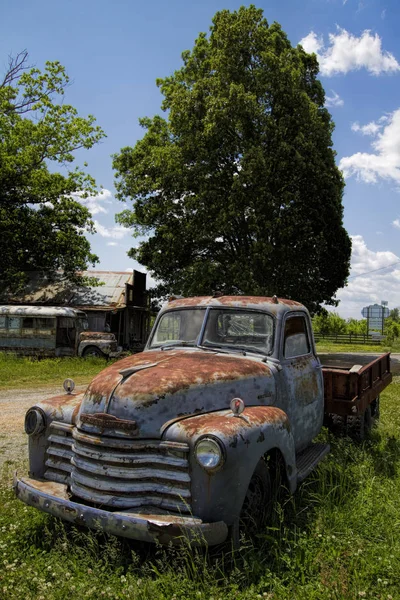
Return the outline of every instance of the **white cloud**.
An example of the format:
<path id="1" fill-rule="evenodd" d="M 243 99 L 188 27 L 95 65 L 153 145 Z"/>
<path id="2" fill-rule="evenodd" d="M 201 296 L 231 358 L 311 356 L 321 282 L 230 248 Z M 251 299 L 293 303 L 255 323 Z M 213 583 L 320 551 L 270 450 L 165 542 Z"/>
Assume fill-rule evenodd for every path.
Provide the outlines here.
<path id="1" fill-rule="evenodd" d="M 390 309 L 400 305 L 400 264 L 394 265 L 392 264 L 400 261 L 400 257 L 388 250 L 373 251 L 368 248 L 366 243 L 361 235 L 353 235 L 352 240 L 351 276 L 358 276 L 350 279 L 348 285 L 337 292 L 337 296 L 341 301 L 337 310 L 341 316 L 362 319 L 361 312 L 362 308 L 370 304 L 379 303 L 383 300 L 388 300 Z"/>
<path id="2" fill-rule="evenodd" d="M 398 218 L 396 219 L 392 222 L 392 224 L 395 228 L 399 228 L 400 230 L 400 219 Z"/>
<path id="3" fill-rule="evenodd" d="M 299 42 L 306 52 L 317 54 L 321 74 L 327 76 L 343 73 L 364 68 L 374 75 L 393 72 L 400 70 L 400 66 L 393 54 L 382 50 L 382 41 L 378 34 L 373 34 L 367 29 L 358 37 L 353 35 L 344 29 L 337 27 L 337 34 L 329 34 L 329 45 L 325 46 L 323 38 L 312 31 Z"/>
<path id="4" fill-rule="evenodd" d="M 120 245 L 116 242 L 109 242 L 108 241 L 107 246 L 111 246 L 113 247 L 118 246 Z"/>
<path id="5" fill-rule="evenodd" d="M 90 196 L 86 198 L 82 198 L 83 192 L 79 192 L 72 194 L 72 198 L 80 203 L 84 206 L 90 211 L 92 215 L 103 213 L 105 214 L 108 213 L 108 209 L 103 205 L 110 205 L 112 202 L 112 193 L 107 189 L 103 189 L 100 193 L 94 196 Z"/>
<path id="6" fill-rule="evenodd" d="M 358 179 L 367 183 L 376 183 L 379 178 L 400 183 L 400 107 L 390 115 L 382 117 L 379 121 L 378 132 L 375 140 L 371 143 L 374 153 L 359 152 L 349 157 L 344 157 L 340 160 L 339 167 L 343 172 L 345 178 L 355 175 Z M 352 130 L 364 132 L 362 127 L 354 129 L 354 123 Z M 371 130 L 372 122 L 364 127 Z"/>
<path id="7" fill-rule="evenodd" d="M 352 131 L 362 133 L 362 135 L 368 135 L 375 136 L 379 132 L 382 127 L 382 125 L 373 121 L 363 126 L 360 126 L 358 122 L 354 122 L 351 127 Z"/>
<path id="8" fill-rule="evenodd" d="M 129 233 L 129 229 L 119 225 L 114 227 L 108 228 L 102 225 L 95 219 L 94 223 L 97 233 L 101 236 L 105 238 L 121 239 Z"/>
<path id="9" fill-rule="evenodd" d="M 325 106 L 329 108 L 330 107 L 339 107 L 344 105 L 344 102 L 342 98 L 333 90 L 331 90 L 333 95 L 331 96 L 326 96 L 325 102 Z"/>

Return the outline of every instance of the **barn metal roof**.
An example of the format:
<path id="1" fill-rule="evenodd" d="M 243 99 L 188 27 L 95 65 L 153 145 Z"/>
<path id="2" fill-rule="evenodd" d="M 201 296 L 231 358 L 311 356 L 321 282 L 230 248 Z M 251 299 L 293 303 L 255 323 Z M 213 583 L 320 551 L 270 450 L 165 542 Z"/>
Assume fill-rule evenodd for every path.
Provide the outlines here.
<path id="1" fill-rule="evenodd" d="M 98 271 L 93 270 L 81 272 L 83 276 L 99 278 L 99 286 L 78 287 L 64 280 L 61 274 L 57 274 L 54 280 L 50 282 L 47 277 L 40 273 L 30 273 L 30 280 L 23 292 L 11 297 L 0 294 L 0 302 L 6 304 L 61 305 L 85 309 L 96 308 L 111 309 L 124 307 L 126 303 L 125 294 L 125 284 L 133 284 L 133 272 Z"/>

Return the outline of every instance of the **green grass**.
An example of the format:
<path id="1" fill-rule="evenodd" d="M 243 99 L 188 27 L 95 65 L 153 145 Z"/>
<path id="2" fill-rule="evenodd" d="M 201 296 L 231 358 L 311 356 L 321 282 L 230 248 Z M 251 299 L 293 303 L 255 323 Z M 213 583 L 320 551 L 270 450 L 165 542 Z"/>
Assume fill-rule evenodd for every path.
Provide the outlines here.
<path id="1" fill-rule="evenodd" d="M 92 377 L 105 367 L 108 363 L 105 359 L 97 358 L 91 358 L 83 359 L 78 357 L 70 358 L 51 358 L 38 360 L 28 357 L 16 357 L 15 355 L 6 353 L 0 353 L 0 389 L 9 388 L 23 388 L 35 384 L 43 385 L 58 384 L 62 383 L 65 378 L 69 377 L 73 378 L 76 383 L 88 383 Z"/>
<path id="2" fill-rule="evenodd" d="M 394 346 L 377 344 L 375 345 L 353 344 L 341 344 L 332 342 L 323 341 L 316 343 L 316 348 L 318 353 L 327 353 L 331 352 L 335 353 L 358 352 L 362 353 L 365 352 L 378 354 L 382 354 L 388 352 L 396 352 L 400 351 L 400 348 L 395 348 Z"/>
<path id="3" fill-rule="evenodd" d="M 335 438 L 324 429 L 321 439 L 330 441 L 333 451 L 292 497 L 276 505 L 273 522 L 256 540 L 243 542 L 241 550 L 235 554 L 154 547 L 77 529 L 54 519 L 14 499 L 10 486 L 12 470 L 22 465 L 9 463 L 2 475 L 0 491 L 0 596 L 5 600 L 69 600 L 73 598 L 101 598 L 149 600 L 246 600 L 260 598 L 272 600 L 315 600 L 372 598 L 381 600 L 400 599 L 400 413 L 398 405 L 400 378 L 396 379 L 382 395 L 381 422 L 367 441 L 359 446 L 347 438 Z"/>

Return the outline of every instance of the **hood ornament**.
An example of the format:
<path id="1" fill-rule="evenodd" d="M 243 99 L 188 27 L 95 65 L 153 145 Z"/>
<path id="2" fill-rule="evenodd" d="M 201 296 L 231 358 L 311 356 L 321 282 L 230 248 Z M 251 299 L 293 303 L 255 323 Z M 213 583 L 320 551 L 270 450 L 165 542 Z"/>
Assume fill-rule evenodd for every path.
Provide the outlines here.
<path id="1" fill-rule="evenodd" d="M 234 417 L 239 417 L 243 411 L 244 411 L 245 407 L 244 401 L 240 398 L 233 398 L 230 403 L 230 407 Z"/>

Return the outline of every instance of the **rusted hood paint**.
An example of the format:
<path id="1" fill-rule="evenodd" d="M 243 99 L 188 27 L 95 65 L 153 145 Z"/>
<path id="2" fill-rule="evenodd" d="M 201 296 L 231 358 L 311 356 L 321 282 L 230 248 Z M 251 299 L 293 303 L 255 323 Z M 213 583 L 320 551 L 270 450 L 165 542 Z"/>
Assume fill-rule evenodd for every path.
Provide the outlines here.
<path id="1" fill-rule="evenodd" d="M 159 437 L 162 425 L 169 420 L 191 414 L 198 414 L 228 408 L 231 399 L 239 394 L 247 405 L 270 405 L 275 397 L 275 382 L 271 369 L 257 357 L 235 356 L 197 350 L 152 351 L 129 357 L 111 365 L 92 380 L 85 394 L 79 414 L 107 413 L 120 419 L 137 421 L 137 437 Z M 89 431 L 98 431 L 95 427 L 83 422 L 78 415 L 78 426 Z M 126 431 L 119 431 L 117 427 L 113 434 L 127 436 Z M 240 386 L 236 383 L 240 380 Z"/>
<path id="2" fill-rule="evenodd" d="M 43 410 L 50 420 L 51 421 L 61 421 L 65 423 L 75 423 L 76 418 L 84 395 L 82 391 L 81 393 L 65 394 L 58 395 L 38 403 L 35 405 Z"/>
<path id="3" fill-rule="evenodd" d="M 116 339 L 115 335 L 112 333 L 106 332 L 102 332 L 87 331 L 80 333 L 80 340 L 82 341 L 93 340 L 97 340 L 101 339 L 102 340 L 115 341 Z"/>

